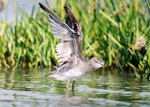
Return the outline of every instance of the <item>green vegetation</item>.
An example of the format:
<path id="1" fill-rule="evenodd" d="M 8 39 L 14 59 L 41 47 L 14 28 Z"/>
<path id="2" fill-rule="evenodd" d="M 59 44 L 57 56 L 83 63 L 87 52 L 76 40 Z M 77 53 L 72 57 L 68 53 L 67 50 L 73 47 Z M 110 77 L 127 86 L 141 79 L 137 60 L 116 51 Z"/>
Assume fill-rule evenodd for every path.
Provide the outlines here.
<path id="1" fill-rule="evenodd" d="M 83 52 L 87 58 L 95 56 L 102 57 L 106 63 L 106 67 L 116 67 L 122 70 L 127 71 L 133 71 L 138 76 L 137 74 L 144 74 L 148 75 L 150 72 L 150 25 L 150 13 L 149 15 L 150 10 L 149 1 L 147 0 L 92 0 L 81 1 L 73 0 L 68 1 L 62 0 L 57 0 L 53 3 L 58 7 L 53 9 L 65 22 L 65 12 L 63 8 L 64 4 L 68 4 L 76 15 L 83 28 L 83 36 L 84 34 L 83 43 Z M 33 14 L 29 15 L 23 11 L 20 11 L 22 17 L 21 21 L 17 21 L 17 16 L 15 25 L 0 21 L 0 66 L 4 66 L 10 68 L 22 68 L 27 67 L 31 68 L 36 67 L 46 67 L 57 64 L 57 58 L 55 50 L 55 46 L 60 41 L 53 38 L 48 21 L 47 16 L 40 8 L 36 14 L 34 7 L 33 8 L 32 13 Z M 50 7 L 47 2 L 46 4 Z"/>

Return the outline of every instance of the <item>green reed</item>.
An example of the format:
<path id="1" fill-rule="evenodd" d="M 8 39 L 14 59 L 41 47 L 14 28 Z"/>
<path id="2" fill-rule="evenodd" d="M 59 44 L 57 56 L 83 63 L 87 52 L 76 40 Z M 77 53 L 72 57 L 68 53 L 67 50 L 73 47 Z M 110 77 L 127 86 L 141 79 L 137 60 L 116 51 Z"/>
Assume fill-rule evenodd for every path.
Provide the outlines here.
<path id="1" fill-rule="evenodd" d="M 150 25 L 150 17 L 149 13 L 150 9 L 149 5 L 148 0 L 134 0 L 130 1 L 124 0 L 121 1 L 117 0 L 88 0 L 84 1 L 72 0 L 68 1 L 62 0 L 58 0 L 54 1 L 55 5 L 53 9 L 65 22 L 65 12 L 63 8 L 65 3 L 70 6 L 73 11 L 77 17 L 83 28 L 83 52 L 87 58 L 95 56 L 101 57 L 105 60 L 106 67 L 116 67 L 121 69 L 125 69 L 125 71 L 134 71 L 135 74 L 150 73 L 149 66 L 150 68 Z M 30 67 L 28 68 L 37 67 L 48 67 L 57 64 L 57 58 L 55 50 L 56 44 L 60 41 L 53 38 L 48 21 L 47 16 L 40 8 L 35 15 L 34 6 L 31 15 L 26 14 L 22 9 L 20 12 L 22 17 L 19 22 L 16 16 L 16 21 L 15 25 L 0 21 L 0 65 L 10 68 L 23 67 Z M 141 35 L 146 39 L 146 43 L 145 47 L 140 50 L 135 50 L 134 45 L 137 40 Z M 47 1 L 46 4 L 51 7 Z"/>

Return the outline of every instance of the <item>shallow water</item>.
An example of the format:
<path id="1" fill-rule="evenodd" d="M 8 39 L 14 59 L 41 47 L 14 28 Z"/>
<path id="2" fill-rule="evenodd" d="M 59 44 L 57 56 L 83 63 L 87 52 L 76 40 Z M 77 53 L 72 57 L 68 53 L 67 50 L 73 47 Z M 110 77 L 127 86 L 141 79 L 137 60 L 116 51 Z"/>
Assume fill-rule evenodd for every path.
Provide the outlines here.
<path id="1" fill-rule="evenodd" d="M 130 75 L 124 72 L 113 70 L 115 71 L 102 71 L 100 70 L 92 72 L 87 75 L 80 80 L 76 81 L 75 85 L 75 89 L 73 93 L 71 90 L 71 82 L 70 85 L 70 90 L 66 92 L 65 86 L 65 82 L 57 81 L 51 78 L 45 77 L 44 76 L 50 71 L 49 69 L 45 69 L 35 70 L 36 69 L 28 70 L 18 70 L 14 71 L 10 70 L 2 69 L 0 71 L 0 107 L 8 107 L 12 106 L 19 107 L 30 107 L 28 106 L 36 107 L 40 107 L 44 106 L 48 107 L 50 106 L 55 107 L 59 106 L 64 107 L 70 107 L 71 106 L 76 107 L 81 106 L 86 107 L 113 106 L 134 106 L 139 107 L 137 106 L 143 107 L 150 106 L 150 82 L 144 80 L 140 80 L 133 77 L 133 75 Z"/>

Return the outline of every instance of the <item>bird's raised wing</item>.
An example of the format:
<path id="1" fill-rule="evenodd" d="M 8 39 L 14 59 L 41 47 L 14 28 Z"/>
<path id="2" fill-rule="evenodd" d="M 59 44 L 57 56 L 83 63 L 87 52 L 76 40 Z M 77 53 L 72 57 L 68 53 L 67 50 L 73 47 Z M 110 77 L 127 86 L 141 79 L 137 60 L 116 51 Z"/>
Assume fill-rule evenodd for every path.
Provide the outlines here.
<path id="1" fill-rule="evenodd" d="M 82 28 L 80 24 L 75 16 L 70 8 L 66 5 L 65 4 L 64 8 L 67 14 L 66 20 L 66 24 L 77 33 L 75 40 L 76 38 L 77 47 L 78 49 L 77 50 L 79 51 L 77 52 L 80 59 L 84 60 L 85 59 L 82 53 Z"/>
<path id="2" fill-rule="evenodd" d="M 77 48 L 78 50 L 77 45 L 75 39 L 75 38 L 77 34 L 73 29 L 72 29 L 65 23 L 53 12 L 43 5 L 44 4 L 39 3 L 40 7 L 46 12 L 47 12 L 49 16 L 49 20 L 52 32 L 54 36 L 55 37 L 63 40 L 62 41 L 62 42 L 57 45 L 56 48 L 58 58 L 60 65 L 67 62 L 71 61 L 73 61 L 69 59 L 74 59 L 75 56 L 76 58 L 77 52 Z"/>
<path id="3" fill-rule="evenodd" d="M 66 5 L 65 4 L 64 8 L 67 14 L 66 21 L 67 25 L 72 29 L 77 32 L 78 36 L 82 36 L 81 32 L 82 34 L 82 28 L 75 16 L 70 8 Z"/>

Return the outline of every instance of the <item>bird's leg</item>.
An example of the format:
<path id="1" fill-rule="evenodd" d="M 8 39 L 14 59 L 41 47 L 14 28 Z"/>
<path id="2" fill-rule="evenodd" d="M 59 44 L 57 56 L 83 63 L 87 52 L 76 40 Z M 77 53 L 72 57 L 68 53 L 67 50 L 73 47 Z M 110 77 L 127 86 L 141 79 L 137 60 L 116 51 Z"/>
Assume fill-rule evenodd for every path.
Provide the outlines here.
<path id="1" fill-rule="evenodd" d="M 72 95 L 74 96 L 75 95 L 74 91 L 74 87 L 75 81 L 73 81 L 72 86 Z"/>
<path id="2" fill-rule="evenodd" d="M 74 87 L 75 81 L 73 81 L 72 86 L 72 91 L 74 91 Z"/>
<path id="3" fill-rule="evenodd" d="M 66 89 L 69 90 L 69 81 L 67 81 L 66 85 Z"/>

